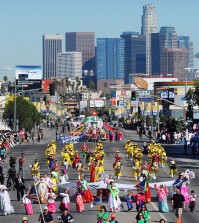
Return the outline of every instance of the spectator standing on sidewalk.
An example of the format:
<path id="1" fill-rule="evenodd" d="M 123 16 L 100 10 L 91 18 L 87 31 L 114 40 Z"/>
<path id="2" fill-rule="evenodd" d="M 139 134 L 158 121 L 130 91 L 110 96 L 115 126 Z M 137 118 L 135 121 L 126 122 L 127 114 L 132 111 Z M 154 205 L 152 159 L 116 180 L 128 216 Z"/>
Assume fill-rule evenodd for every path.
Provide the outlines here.
<path id="1" fill-rule="evenodd" d="M 185 136 L 184 139 L 184 143 L 183 141 L 184 145 L 184 150 L 186 156 L 187 154 L 187 150 L 188 142 Z"/>
<path id="2" fill-rule="evenodd" d="M 185 210 L 185 199 L 183 195 L 181 193 L 179 188 L 176 189 L 176 194 L 173 195 L 171 204 L 173 208 L 173 209 L 175 212 L 176 217 L 178 218 L 177 223 L 181 223 L 182 221 L 182 212 L 184 208 Z"/>

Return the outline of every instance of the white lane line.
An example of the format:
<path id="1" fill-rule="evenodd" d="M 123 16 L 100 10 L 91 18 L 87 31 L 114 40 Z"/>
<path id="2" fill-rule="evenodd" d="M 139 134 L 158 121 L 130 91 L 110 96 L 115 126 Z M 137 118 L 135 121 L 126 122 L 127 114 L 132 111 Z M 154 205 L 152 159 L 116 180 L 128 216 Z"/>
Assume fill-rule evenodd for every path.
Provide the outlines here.
<path id="1" fill-rule="evenodd" d="M 159 209 L 157 207 L 154 202 L 151 202 L 152 205 L 155 210 L 158 211 L 158 213 L 162 219 L 164 219 L 167 223 L 167 220 L 163 214 L 159 212 Z"/>

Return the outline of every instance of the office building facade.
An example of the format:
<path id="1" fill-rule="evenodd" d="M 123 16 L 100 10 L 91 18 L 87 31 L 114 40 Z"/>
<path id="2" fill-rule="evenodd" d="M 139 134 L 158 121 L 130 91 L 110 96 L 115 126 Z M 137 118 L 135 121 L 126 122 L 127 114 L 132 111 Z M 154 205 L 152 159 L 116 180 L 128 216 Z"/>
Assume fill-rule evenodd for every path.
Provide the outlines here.
<path id="1" fill-rule="evenodd" d="M 57 71 L 56 71 L 58 79 L 59 78 L 64 78 L 68 77 L 68 78 L 73 80 L 77 77 L 81 78 L 82 76 L 82 53 L 80 52 L 66 52 L 62 53 L 58 53 L 57 56 Z"/>
<path id="2" fill-rule="evenodd" d="M 163 54 L 163 75 L 171 74 L 178 78 L 180 80 L 185 80 L 185 75 L 186 73 L 185 68 L 189 67 L 188 66 L 188 50 L 185 48 L 177 49 L 179 48 L 166 48 L 162 50 Z"/>
<path id="3" fill-rule="evenodd" d="M 57 53 L 61 53 L 62 52 L 62 48 L 63 36 L 61 35 L 43 35 L 43 78 L 45 79 L 49 79 L 53 77 L 56 77 L 56 69 L 57 71 L 56 64 L 56 59 Z"/>
<path id="4" fill-rule="evenodd" d="M 125 84 L 132 83 L 133 81 L 133 76 L 139 73 L 146 74 L 146 36 L 140 34 L 136 32 L 123 32 L 121 36 L 119 36 L 125 40 L 125 44 L 124 69 L 124 80 Z"/>
<path id="5" fill-rule="evenodd" d="M 188 49 L 188 55 L 189 59 L 188 66 L 190 68 L 194 68 L 194 50 L 193 43 L 194 42 L 190 41 L 190 37 L 188 36 L 178 36 L 178 47 L 180 48 L 184 48 Z"/>
<path id="6" fill-rule="evenodd" d="M 125 43 L 124 39 L 120 38 L 97 38 L 96 60 L 96 66 L 97 80 L 117 80 L 124 79 L 124 53 Z"/>
<path id="7" fill-rule="evenodd" d="M 154 5 L 148 4 L 144 6 L 143 7 L 142 24 L 141 31 L 141 35 L 145 35 L 146 37 L 146 74 L 150 75 L 151 73 L 151 33 L 157 33 L 157 18 Z"/>
<path id="8" fill-rule="evenodd" d="M 82 52 L 82 70 L 95 70 L 95 33 L 93 32 L 67 32 L 69 33 L 65 33 L 65 42 L 66 48 L 65 46 L 66 52 L 71 51 Z"/>

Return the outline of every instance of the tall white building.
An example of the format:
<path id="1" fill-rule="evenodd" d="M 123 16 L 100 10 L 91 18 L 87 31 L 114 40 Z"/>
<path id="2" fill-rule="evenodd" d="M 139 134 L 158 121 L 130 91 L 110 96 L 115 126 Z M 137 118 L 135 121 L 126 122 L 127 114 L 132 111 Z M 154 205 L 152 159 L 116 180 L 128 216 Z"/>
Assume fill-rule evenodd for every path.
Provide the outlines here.
<path id="1" fill-rule="evenodd" d="M 151 75 L 151 33 L 157 33 L 157 18 L 155 10 L 155 6 L 151 5 L 152 4 L 148 4 L 144 6 L 143 7 L 142 24 L 141 30 L 141 34 L 146 36 L 146 73 L 147 75 Z"/>
<path id="2" fill-rule="evenodd" d="M 52 77 L 56 77 L 56 57 L 57 53 L 61 53 L 62 52 L 62 48 L 63 36 L 58 34 L 54 35 L 43 35 L 43 78 L 45 79 L 49 79 Z"/>
<path id="3" fill-rule="evenodd" d="M 67 77 L 70 79 L 75 79 L 75 77 L 77 77 L 81 78 L 82 76 L 82 53 L 80 52 L 64 52 L 62 53 L 58 53 L 57 56 L 57 71 L 56 71 L 58 79 L 59 78 L 63 78 Z"/>

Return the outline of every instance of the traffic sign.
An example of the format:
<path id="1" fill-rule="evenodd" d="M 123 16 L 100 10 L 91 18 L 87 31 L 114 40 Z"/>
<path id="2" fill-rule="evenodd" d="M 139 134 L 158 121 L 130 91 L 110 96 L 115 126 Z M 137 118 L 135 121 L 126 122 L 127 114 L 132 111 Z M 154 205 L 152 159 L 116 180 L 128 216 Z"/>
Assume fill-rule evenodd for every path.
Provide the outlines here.
<path id="1" fill-rule="evenodd" d="M 153 100 L 153 98 L 151 97 L 142 97 L 144 98 L 139 98 L 139 101 L 144 102 L 154 101 Z"/>

